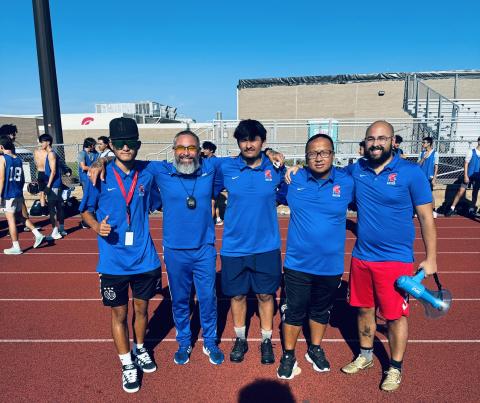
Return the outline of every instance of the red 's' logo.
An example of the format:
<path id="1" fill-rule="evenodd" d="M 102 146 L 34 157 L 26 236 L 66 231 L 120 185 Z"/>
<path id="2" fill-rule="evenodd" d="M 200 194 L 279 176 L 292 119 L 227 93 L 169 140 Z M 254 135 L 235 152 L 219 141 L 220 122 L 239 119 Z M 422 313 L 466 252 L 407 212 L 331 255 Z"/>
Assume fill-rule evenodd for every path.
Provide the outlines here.
<path id="1" fill-rule="evenodd" d="M 388 175 L 387 184 L 391 185 L 395 185 L 396 184 L 397 174 L 398 173 L 392 173 Z"/>
<path id="2" fill-rule="evenodd" d="M 272 181 L 272 177 L 271 170 L 265 170 L 265 180 L 268 181 Z"/>
<path id="3" fill-rule="evenodd" d="M 93 117 L 86 117 L 82 119 L 81 125 L 88 125 L 95 120 L 94 119 Z"/>
<path id="4" fill-rule="evenodd" d="M 340 185 L 334 185 L 332 191 L 332 196 L 335 197 L 340 197 L 341 195 L 341 189 Z"/>

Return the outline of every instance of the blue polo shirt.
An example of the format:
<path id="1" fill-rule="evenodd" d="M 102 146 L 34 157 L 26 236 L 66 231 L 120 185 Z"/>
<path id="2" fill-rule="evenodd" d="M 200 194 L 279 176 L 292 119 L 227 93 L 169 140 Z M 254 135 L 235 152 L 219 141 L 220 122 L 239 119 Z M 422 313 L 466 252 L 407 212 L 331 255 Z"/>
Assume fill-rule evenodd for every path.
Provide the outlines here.
<path id="1" fill-rule="evenodd" d="M 392 160 L 378 175 L 370 168 L 366 159 L 362 159 L 349 167 L 350 171 L 355 182 L 355 196 L 358 209 L 358 217 L 357 240 L 352 255 L 363 260 L 376 262 L 383 261 L 395 261 L 409 263 L 414 262 L 413 251 L 413 244 L 415 236 L 415 231 L 413 221 L 414 207 L 432 202 L 432 195 L 428 181 L 418 165 L 401 158 L 397 153 Z"/>
<path id="2" fill-rule="evenodd" d="M 160 191 L 163 208 L 163 245 L 171 249 L 196 249 L 207 244 L 215 244 L 215 238 L 214 222 L 212 218 L 211 201 L 214 194 L 215 164 L 210 161 L 215 159 L 202 159 L 199 168 L 193 175 L 184 175 L 179 173 L 171 163 L 164 161 L 152 161 L 148 163 L 147 169 L 154 177 Z M 186 201 L 190 194 L 196 199 L 196 209 L 188 209 Z"/>
<path id="3" fill-rule="evenodd" d="M 23 197 L 23 187 L 25 182 L 23 170 L 23 165 L 22 161 L 18 156 L 14 157 L 8 154 L 3 154 L 5 161 L 5 173 L 4 184 L 1 195 L 1 199 L 9 199 Z"/>
<path id="4" fill-rule="evenodd" d="M 137 160 L 134 168 L 128 175 L 121 171 L 112 160 L 106 167 L 105 182 L 99 181 L 95 187 L 89 182 L 79 210 L 95 212 L 97 221 L 101 221 L 108 215 L 108 222 L 113 227 L 108 237 L 98 236 L 99 260 L 96 268 L 99 273 L 118 275 L 126 275 L 137 274 L 157 269 L 161 264 L 149 231 L 149 211 L 150 205 L 151 187 L 155 185 L 153 175 L 145 169 L 145 163 Z M 131 216 L 131 230 L 134 234 L 133 246 L 125 246 L 125 234 L 127 230 L 127 221 L 126 202 L 114 174 L 113 169 L 119 174 L 127 194 L 129 190 L 136 170 L 138 171 L 138 178 L 130 206 Z"/>
<path id="5" fill-rule="evenodd" d="M 284 174 L 284 169 L 276 169 L 266 156 L 262 155 L 262 164 L 253 169 L 246 165 L 242 157 L 230 158 L 216 158 L 219 175 L 224 188 L 228 190 L 228 202 L 224 219 L 224 227 L 222 247 L 220 253 L 225 256 L 243 256 L 271 251 L 280 248 L 280 239 L 276 206 L 276 191 L 283 180 Z"/>
<path id="6" fill-rule="evenodd" d="M 290 269 L 317 275 L 338 275 L 344 273 L 344 259 L 346 232 L 346 218 L 348 204 L 352 201 L 354 190 L 354 183 L 352 177 L 343 169 L 333 167 L 328 179 L 316 179 L 308 168 L 299 170 L 297 174 L 292 176 L 292 182 L 287 188 L 286 200 L 290 209 L 290 220 L 288 230 L 286 255 L 284 266 Z"/>

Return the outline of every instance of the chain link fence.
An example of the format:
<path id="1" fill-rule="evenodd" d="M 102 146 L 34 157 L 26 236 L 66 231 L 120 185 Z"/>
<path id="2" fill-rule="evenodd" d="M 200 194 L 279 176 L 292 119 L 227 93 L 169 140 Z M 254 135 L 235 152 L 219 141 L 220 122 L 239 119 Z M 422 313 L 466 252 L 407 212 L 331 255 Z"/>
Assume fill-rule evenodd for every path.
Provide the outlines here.
<path id="1" fill-rule="evenodd" d="M 451 184 L 463 176 L 464 163 L 467 150 L 476 147 L 477 142 L 453 141 L 438 141 L 433 144 L 439 155 L 438 183 Z M 78 166 L 77 157 L 82 148 L 82 144 L 53 145 L 54 150 L 67 167 L 71 169 L 72 176 L 63 178 L 65 184 L 70 185 L 78 183 Z M 268 142 L 268 146 L 284 154 L 288 165 L 304 163 L 305 145 L 305 133 L 301 142 L 284 142 L 274 141 L 272 137 Z M 172 143 L 162 143 L 148 142 L 142 144 L 137 158 L 144 160 L 165 160 L 172 161 L 173 157 L 172 148 Z M 359 141 L 347 140 L 335 142 L 335 165 L 340 166 L 345 166 L 354 162 L 360 158 L 359 151 Z M 17 148 L 17 154 L 23 159 L 26 182 L 36 181 L 37 173 L 34 158 L 34 151 L 37 146 L 24 146 Z M 401 145 L 405 158 L 413 162 L 417 162 L 421 149 L 421 143 L 417 141 L 404 141 Z M 218 156 L 234 156 L 239 154 L 238 146 L 230 134 L 227 142 L 217 144 L 218 148 L 217 152 Z"/>

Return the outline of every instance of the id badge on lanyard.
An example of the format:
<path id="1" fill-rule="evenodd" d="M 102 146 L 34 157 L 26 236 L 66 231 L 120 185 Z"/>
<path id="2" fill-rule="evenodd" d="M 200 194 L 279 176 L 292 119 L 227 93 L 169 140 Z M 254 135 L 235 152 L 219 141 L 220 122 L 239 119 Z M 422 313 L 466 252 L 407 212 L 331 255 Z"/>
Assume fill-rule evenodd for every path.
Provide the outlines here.
<path id="1" fill-rule="evenodd" d="M 134 233 L 131 229 L 131 220 L 130 203 L 131 203 L 138 178 L 138 171 L 135 172 L 128 194 L 127 194 L 122 180 L 117 172 L 113 169 L 117 182 L 124 198 L 126 203 L 127 226 L 127 230 L 125 234 L 125 246 L 133 246 L 134 240 Z"/>

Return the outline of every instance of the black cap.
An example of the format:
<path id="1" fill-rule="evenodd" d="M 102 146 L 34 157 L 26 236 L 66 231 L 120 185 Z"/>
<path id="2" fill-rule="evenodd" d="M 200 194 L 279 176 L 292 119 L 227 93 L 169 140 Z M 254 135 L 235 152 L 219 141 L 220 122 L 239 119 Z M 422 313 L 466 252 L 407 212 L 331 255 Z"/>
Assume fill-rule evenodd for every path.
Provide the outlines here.
<path id="1" fill-rule="evenodd" d="M 109 128 L 110 140 L 123 139 L 129 139 L 136 140 L 139 138 L 139 134 L 137 124 L 134 119 L 121 117 L 122 118 L 116 118 L 110 121 Z"/>

